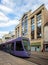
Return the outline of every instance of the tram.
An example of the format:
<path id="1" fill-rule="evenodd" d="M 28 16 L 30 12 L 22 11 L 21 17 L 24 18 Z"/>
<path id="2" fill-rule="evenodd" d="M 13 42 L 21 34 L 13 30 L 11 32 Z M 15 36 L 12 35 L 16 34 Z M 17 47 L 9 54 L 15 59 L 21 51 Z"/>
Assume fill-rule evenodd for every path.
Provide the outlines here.
<path id="1" fill-rule="evenodd" d="M 23 57 L 30 57 L 31 53 L 31 51 L 30 42 L 28 38 L 24 37 L 18 37 L 18 38 L 10 40 L 7 41 L 7 42 L 0 44 L 0 49 L 1 49 L 16 56 Z"/>

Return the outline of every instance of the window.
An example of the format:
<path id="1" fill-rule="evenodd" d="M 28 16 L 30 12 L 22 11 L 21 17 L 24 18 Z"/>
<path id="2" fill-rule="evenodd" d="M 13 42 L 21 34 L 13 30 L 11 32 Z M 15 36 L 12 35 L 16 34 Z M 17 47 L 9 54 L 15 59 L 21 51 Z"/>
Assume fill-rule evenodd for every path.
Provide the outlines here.
<path id="1" fill-rule="evenodd" d="M 37 21 L 41 20 L 41 13 L 40 11 L 37 15 Z"/>
<path id="2" fill-rule="evenodd" d="M 31 20 L 31 24 L 34 24 L 34 16 Z"/>
<path id="3" fill-rule="evenodd" d="M 5 37 L 5 39 L 10 39 L 10 37 Z"/>
<path id="4" fill-rule="evenodd" d="M 31 39 L 34 39 L 34 33 L 35 27 L 34 20 L 34 16 L 31 20 Z"/>
<path id="5" fill-rule="evenodd" d="M 11 43 L 11 50 L 14 50 L 14 43 Z"/>
<path id="6" fill-rule="evenodd" d="M 5 51 L 10 52 L 11 50 L 11 45 L 13 44 L 9 43 L 5 45 Z"/>
<path id="7" fill-rule="evenodd" d="M 34 39 L 34 31 L 32 31 L 31 34 L 31 39 Z"/>
<path id="8" fill-rule="evenodd" d="M 22 25 L 22 35 L 28 34 L 27 33 L 28 27 L 27 18 L 23 20 Z"/>
<path id="9" fill-rule="evenodd" d="M 19 26 L 18 28 L 18 38 L 19 36 Z"/>
<path id="10" fill-rule="evenodd" d="M 8 50 L 11 51 L 11 45 L 13 44 L 9 43 L 8 44 Z"/>
<path id="11" fill-rule="evenodd" d="M 23 39 L 23 41 L 24 47 L 26 51 L 30 51 L 31 50 L 30 45 L 30 44 L 29 40 L 25 39 Z"/>
<path id="12" fill-rule="evenodd" d="M 40 11 L 37 15 L 37 38 L 41 38 L 41 13 Z"/>
<path id="13" fill-rule="evenodd" d="M 13 39 L 15 35 L 12 35 L 12 37 Z"/>
<path id="14" fill-rule="evenodd" d="M 16 51 L 23 51 L 23 49 L 22 42 L 20 41 L 16 41 Z"/>
<path id="15" fill-rule="evenodd" d="M 34 31 L 35 27 L 34 23 L 33 25 L 32 23 L 31 30 Z"/>
<path id="16" fill-rule="evenodd" d="M 17 36 L 17 28 L 16 30 L 16 38 Z"/>

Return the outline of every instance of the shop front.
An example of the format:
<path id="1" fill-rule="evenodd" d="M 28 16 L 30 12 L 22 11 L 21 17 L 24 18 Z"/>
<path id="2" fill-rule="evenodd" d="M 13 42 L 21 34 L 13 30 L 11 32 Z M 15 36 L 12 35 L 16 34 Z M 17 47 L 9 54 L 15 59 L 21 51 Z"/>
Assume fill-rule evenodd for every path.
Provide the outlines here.
<path id="1" fill-rule="evenodd" d="M 41 51 L 41 43 L 39 42 L 35 43 L 32 43 L 31 47 L 31 51 Z"/>
<path id="2" fill-rule="evenodd" d="M 48 42 L 47 42 L 43 44 L 43 50 L 48 52 Z"/>

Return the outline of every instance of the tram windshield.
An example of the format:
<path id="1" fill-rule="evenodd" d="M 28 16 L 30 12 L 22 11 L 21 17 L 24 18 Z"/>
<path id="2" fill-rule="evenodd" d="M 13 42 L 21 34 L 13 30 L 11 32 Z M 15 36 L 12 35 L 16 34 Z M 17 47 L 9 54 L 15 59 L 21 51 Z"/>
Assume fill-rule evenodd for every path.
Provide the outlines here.
<path id="1" fill-rule="evenodd" d="M 30 51 L 31 50 L 30 45 L 30 44 L 29 40 L 23 39 L 23 41 L 24 47 L 26 51 Z"/>

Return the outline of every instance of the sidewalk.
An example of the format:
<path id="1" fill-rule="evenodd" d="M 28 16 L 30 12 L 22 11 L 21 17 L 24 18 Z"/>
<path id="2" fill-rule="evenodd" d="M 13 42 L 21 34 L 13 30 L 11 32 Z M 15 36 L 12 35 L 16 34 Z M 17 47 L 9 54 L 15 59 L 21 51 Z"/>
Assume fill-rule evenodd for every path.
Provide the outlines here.
<path id="1" fill-rule="evenodd" d="M 0 65 L 37 65 L 37 64 L 30 62 L 20 58 L 16 57 L 4 52 L 0 51 Z"/>

